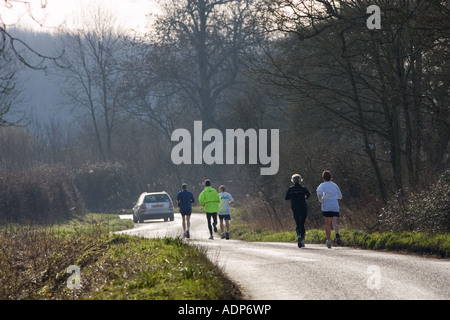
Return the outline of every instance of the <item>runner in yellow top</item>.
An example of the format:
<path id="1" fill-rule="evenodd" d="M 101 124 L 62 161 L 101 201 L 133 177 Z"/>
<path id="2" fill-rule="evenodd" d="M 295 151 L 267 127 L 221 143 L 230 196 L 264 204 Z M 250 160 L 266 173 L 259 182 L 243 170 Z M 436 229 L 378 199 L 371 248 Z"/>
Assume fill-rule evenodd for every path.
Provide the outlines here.
<path id="1" fill-rule="evenodd" d="M 213 234 L 213 229 L 214 227 L 214 232 L 217 232 L 217 214 L 221 200 L 218 193 L 215 189 L 211 187 L 211 183 L 208 178 L 205 182 L 205 189 L 200 193 L 199 198 L 199 204 L 205 207 L 205 209 L 210 235 L 209 239 L 214 239 Z M 213 227 L 211 225 L 211 218 L 213 218 Z"/>

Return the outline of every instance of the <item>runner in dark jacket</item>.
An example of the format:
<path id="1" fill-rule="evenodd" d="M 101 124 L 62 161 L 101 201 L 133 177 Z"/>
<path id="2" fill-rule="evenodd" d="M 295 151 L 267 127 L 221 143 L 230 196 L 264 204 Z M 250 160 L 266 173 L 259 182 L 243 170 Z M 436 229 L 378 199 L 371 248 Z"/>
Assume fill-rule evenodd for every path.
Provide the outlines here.
<path id="1" fill-rule="evenodd" d="M 294 174 L 291 180 L 294 184 L 287 191 L 285 199 L 291 201 L 291 208 L 293 212 L 293 216 L 296 223 L 296 231 L 298 239 L 298 247 L 305 247 L 305 223 L 307 212 L 307 206 L 306 201 L 311 195 L 307 188 L 301 185 L 302 179 L 299 174 Z"/>
<path id="2" fill-rule="evenodd" d="M 184 232 L 184 237 L 189 238 L 190 236 L 190 218 L 192 211 L 192 205 L 195 201 L 193 194 L 189 191 L 187 189 L 187 184 L 183 182 L 182 186 L 182 190 L 177 194 L 177 199 L 178 205 L 180 209 L 180 213 L 182 217 L 182 225 Z"/>

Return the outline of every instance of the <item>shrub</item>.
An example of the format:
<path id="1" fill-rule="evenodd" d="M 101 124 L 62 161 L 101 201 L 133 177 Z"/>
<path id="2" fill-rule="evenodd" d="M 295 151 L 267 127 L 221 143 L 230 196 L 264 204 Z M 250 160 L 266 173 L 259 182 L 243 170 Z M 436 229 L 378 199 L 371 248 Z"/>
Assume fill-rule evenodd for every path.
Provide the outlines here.
<path id="1" fill-rule="evenodd" d="M 380 224 L 382 229 L 393 231 L 418 231 L 432 233 L 446 233 L 450 232 L 450 169 L 444 172 L 436 183 L 428 190 L 408 194 L 404 196 L 397 194 L 383 210 L 380 216 Z"/>
<path id="2" fill-rule="evenodd" d="M 84 205 L 80 194 L 75 184 L 73 177 L 70 172 L 61 167 L 38 166 L 26 169 L 10 171 L 0 169 L 0 222 L 26 222 L 51 223 L 76 216 L 81 216 L 84 212 Z"/>
<path id="3" fill-rule="evenodd" d="M 97 162 L 99 163 L 86 164 L 75 172 L 75 179 L 77 186 L 81 193 L 87 208 L 91 211 L 96 212 L 102 212 L 131 207 L 131 200 L 136 200 L 134 190 L 130 190 L 134 184 L 130 172 L 125 165 L 115 162 Z"/>

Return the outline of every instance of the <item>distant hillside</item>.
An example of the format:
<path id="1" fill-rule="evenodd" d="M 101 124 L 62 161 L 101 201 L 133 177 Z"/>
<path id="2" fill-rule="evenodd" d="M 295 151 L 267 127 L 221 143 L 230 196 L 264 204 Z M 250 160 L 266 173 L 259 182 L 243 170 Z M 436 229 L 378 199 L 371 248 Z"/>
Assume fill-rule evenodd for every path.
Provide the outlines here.
<path id="1" fill-rule="evenodd" d="M 24 116 L 26 120 L 36 119 L 42 122 L 51 117 L 70 120 L 72 116 L 69 112 L 67 108 L 61 108 L 60 99 L 60 89 L 58 85 L 59 80 L 54 74 L 54 63 L 51 61 L 47 61 L 43 64 L 47 67 L 43 70 L 34 70 L 24 66 L 18 75 L 19 81 L 18 85 L 21 89 L 21 94 L 18 102 L 9 115 L 9 119 L 13 119 Z M 29 30 L 13 29 L 7 31 L 16 38 L 25 42 L 28 46 L 41 55 L 55 57 L 60 54 L 57 50 L 55 46 L 57 34 L 53 35 L 48 33 L 41 33 Z M 39 63 L 42 59 L 34 54 L 18 42 L 15 43 L 16 47 L 23 55 L 28 63 L 34 65 Z"/>

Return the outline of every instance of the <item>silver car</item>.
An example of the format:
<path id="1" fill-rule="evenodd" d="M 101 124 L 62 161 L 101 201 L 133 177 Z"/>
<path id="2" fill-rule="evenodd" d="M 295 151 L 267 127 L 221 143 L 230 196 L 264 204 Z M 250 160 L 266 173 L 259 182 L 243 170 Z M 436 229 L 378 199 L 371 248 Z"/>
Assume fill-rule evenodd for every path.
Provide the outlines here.
<path id="1" fill-rule="evenodd" d="M 171 198 L 168 193 L 164 192 L 160 192 L 148 193 L 146 192 L 141 194 L 138 200 L 133 209 L 133 219 L 134 223 L 141 223 L 145 220 L 152 219 L 161 219 L 173 221 L 174 219 L 174 210 L 173 203 Z"/>

